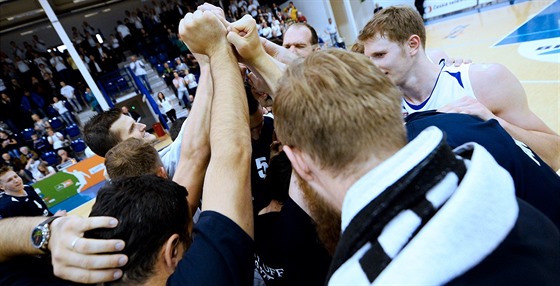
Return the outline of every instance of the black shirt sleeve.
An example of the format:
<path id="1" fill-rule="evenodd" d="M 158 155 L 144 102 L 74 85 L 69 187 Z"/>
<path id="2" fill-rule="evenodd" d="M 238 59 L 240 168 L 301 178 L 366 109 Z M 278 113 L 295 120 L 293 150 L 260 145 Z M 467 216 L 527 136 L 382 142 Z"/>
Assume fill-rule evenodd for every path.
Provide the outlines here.
<path id="1" fill-rule="evenodd" d="M 195 285 L 202 286 L 237 285 L 241 286 L 252 285 L 253 281 L 254 257 L 253 240 L 239 226 L 230 219 L 219 213 L 212 211 L 203 211 L 193 231 L 194 241 L 179 263 L 176 270 L 168 280 L 166 285 Z"/>

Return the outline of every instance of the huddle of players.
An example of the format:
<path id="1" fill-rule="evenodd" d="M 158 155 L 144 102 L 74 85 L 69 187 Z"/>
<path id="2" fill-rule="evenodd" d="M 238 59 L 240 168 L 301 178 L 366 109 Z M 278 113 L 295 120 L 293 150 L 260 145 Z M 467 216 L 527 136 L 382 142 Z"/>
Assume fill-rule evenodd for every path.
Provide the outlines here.
<path id="1" fill-rule="evenodd" d="M 436 108 L 453 112 L 465 112 L 461 108 L 471 107 L 475 116 L 428 111 L 409 114 L 404 127 L 401 113 L 417 107 L 416 100 L 435 101 L 439 94 L 410 89 L 410 76 L 419 66 L 434 72 L 430 89 L 436 90 L 433 82 L 452 81 L 453 68 L 427 65 L 422 20 L 416 12 L 406 7 L 388 8 L 375 15 L 359 36 L 367 57 L 339 50 L 312 52 L 306 58 L 293 60 L 287 50 L 265 42 L 263 47 L 255 34 L 254 21 L 249 16 L 227 26 L 218 8 L 205 4 L 181 21 L 181 36 L 200 59 L 203 74 L 192 112 L 174 144 L 159 154 L 145 141 L 151 141 L 143 126 L 119 115 L 108 120 L 111 110 L 88 122 L 85 132 L 93 151 L 106 155 L 106 167 L 112 183 L 100 191 L 91 214 L 118 218 L 118 226 L 99 225 L 86 229 L 86 237 L 121 240 L 126 246 L 119 254 L 95 255 L 114 251 L 114 244 L 101 246 L 75 232 L 72 238 L 55 237 L 55 222 L 74 218 L 61 218 L 53 221 L 53 262 L 57 276 L 79 282 L 94 282 L 118 279 L 118 283 L 142 284 L 251 285 L 255 266 L 267 285 L 307 281 L 311 283 L 415 283 L 428 284 L 521 281 L 551 285 L 560 281 L 556 270 L 560 264 L 559 213 L 555 207 L 560 200 L 560 182 L 554 171 L 525 145 L 510 137 L 523 138 L 526 132 L 543 140 L 528 144 L 552 166 L 557 166 L 558 149 L 538 152 L 545 146 L 558 145 L 558 137 L 523 106 L 517 106 L 530 126 L 516 126 L 508 112 L 477 91 L 482 87 L 474 65 L 462 71 L 477 98 L 460 98 Z M 274 101 L 275 130 L 284 147 L 280 157 L 271 159 L 268 180 L 282 186 L 267 210 L 253 219 L 250 182 L 251 140 L 254 130 L 234 49 L 250 69 L 261 77 Z M 100 275 L 70 276 L 69 265 L 57 265 L 59 242 L 76 255 L 85 253 L 87 259 L 99 259 L 98 264 L 80 268 Z M 392 17 L 409 17 L 421 32 L 406 34 L 403 41 L 395 30 L 384 30 L 380 23 Z M 280 254 L 265 247 L 276 236 L 293 240 L 279 240 Z M 116 147 L 96 150 L 95 139 Z M 202 211 L 193 229 L 192 214 L 199 205 Z M 272 221 L 273 228 L 262 232 L 262 227 Z M 169 156 L 179 161 L 170 169 Z M 314 240 L 318 234 L 326 247 Z M 291 64 L 286 67 L 271 57 Z M 124 257 L 126 263 L 114 263 Z"/>

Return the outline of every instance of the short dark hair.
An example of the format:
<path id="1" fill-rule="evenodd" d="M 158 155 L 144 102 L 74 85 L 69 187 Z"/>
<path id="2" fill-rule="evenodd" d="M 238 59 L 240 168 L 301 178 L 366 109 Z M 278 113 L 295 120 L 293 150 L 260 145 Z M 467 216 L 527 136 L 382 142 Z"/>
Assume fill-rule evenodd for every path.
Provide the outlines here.
<path id="1" fill-rule="evenodd" d="M 86 143 L 95 154 L 104 157 L 107 152 L 121 141 L 117 135 L 110 132 L 110 128 L 114 122 L 118 120 L 122 113 L 119 109 L 113 109 L 99 113 L 91 118 L 84 126 L 84 139 Z"/>
<path id="2" fill-rule="evenodd" d="M 287 28 L 286 31 L 291 28 L 294 27 L 304 27 L 308 29 L 311 33 L 311 45 L 315 45 L 318 44 L 318 36 L 316 30 L 310 25 L 306 23 L 294 23 Z M 285 36 L 285 33 L 284 34 Z"/>
<path id="3" fill-rule="evenodd" d="M 123 239 L 126 245 L 122 252 L 129 257 L 128 263 L 122 267 L 123 277 L 113 283 L 124 283 L 139 284 L 145 282 L 155 271 L 154 266 L 162 247 L 171 235 L 178 234 L 186 252 L 192 240 L 189 231 L 191 220 L 189 208 L 186 198 L 187 192 L 185 188 L 170 180 L 160 178 L 154 175 L 138 176 L 115 181 L 100 190 L 91 211 L 90 216 L 112 216 L 119 220 L 118 227 L 110 229 L 97 229 L 86 232 L 85 236 L 89 238 L 104 239 Z"/>
<path id="4" fill-rule="evenodd" d="M 134 138 L 131 138 L 119 143 L 105 154 L 105 166 L 109 177 L 113 180 L 149 174 L 155 174 L 158 167 L 162 166 L 161 160 L 157 151 L 152 145 L 140 139 Z"/>
<path id="5" fill-rule="evenodd" d="M 172 139 L 174 142 L 180 132 L 181 129 L 184 122 L 187 118 L 185 117 L 181 117 L 176 120 L 176 121 L 172 123 L 169 131 L 171 139 Z"/>

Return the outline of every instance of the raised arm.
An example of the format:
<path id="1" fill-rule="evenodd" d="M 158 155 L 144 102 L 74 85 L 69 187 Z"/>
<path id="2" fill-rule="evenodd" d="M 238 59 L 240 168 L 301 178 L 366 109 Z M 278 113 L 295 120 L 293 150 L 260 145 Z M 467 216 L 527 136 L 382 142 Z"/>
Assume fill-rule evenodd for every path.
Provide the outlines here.
<path id="1" fill-rule="evenodd" d="M 241 57 L 243 61 L 258 77 L 262 78 L 269 88 L 266 91 L 271 93 L 273 98 L 273 92 L 276 88 L 277 83 L 283 72 L 284 65 L 266 52 L 260 38 L 259 38 L 255 20 L 250 15 L 245 15 L 242 19 L 230 24 L 228 28 L 229 32 L 227 37 L 228 41 L 234 45 L 238 53 Z M 270 48 L 274 48 L 273 44 L 267 41 L 263 41 Z"/>
<path id="2" fill-rule="evenodd" d="M 212 210 L 222 214 L 229 218 L 242 228 L 246 233 L 253 237 L 253 223 L 250 184 L 250 160 L 251 152 L 248 109 L 242 80 L 238 68 L 236 57 L 226 38 L 226 29 L 214 13 L 207 11 L 203 12 L 199 10 L 192 14 L 187 14 L 180 24 L 181 37 L 185 42 L 191 51 L 208 55 L 210 59 L 210 66 L 211 74 L 214 84 L 214 97 L 212 103 L 210 134 L 210 146 L 212 154 L 204 182 L 204 188 L 202 210 Z"/>
<path id="3" fill-rule="evenodd" d="M 210 64 L 207 56 L 199 54 L 194 54 L 200 65 L 201 73 L 198 86 L 196 93 L 196 99 L 189 115 L 185 122 L 185 128 L 181 144 L 181 154 L 173 180 L 179 184 L 187 188 L 189 193 L 188 198 L 190 209 L 194 212 L 200 203 L 204 178 L 210 157 L 210 146 L 209 142 L 210 122 L 210 118 L 213 95 L 213 85 L 210 70 Z"/>
<path id="4" fill-rule="evenodd" d="M 122 271 L 118 268 L 127 263 L 127 256 L 120 254 L 106 254 L 100 255 L 95 253 L 109 253 L 122 250 L 124 246 L 123 240 L 97 240 L 83 238 L 84 232 L 91 229 L 100 228 L 114 228 L 117 224 L 117 220 L 110 217 L 101 217 L 83 218 L 74 216 L 56 218 L 50 225 L 51 236 L 48 243 L 48 247 L 52 255 L 52 261 L 54 274 L 63 279 L 80 283 L 97 283 L 115 280 L 122 276 Z M 39 224 L 47 219 L 45 217 L 17 217 L 0 219 L 0 262 L 8 263 L 11 258 L 24 255 L 40 255 L 44 253 L 32 246 L 30 238 L 32 230 Z"/>

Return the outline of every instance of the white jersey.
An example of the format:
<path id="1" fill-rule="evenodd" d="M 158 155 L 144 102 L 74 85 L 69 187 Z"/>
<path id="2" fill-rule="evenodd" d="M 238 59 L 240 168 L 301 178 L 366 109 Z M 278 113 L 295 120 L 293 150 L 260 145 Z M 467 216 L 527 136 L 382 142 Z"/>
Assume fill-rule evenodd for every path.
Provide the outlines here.
<path id="1" fill-rule="evenodd" d="M 404 117 L 415 112 L 433 110 L 440 108 L 465 96 L 475 97 L 470 80 L 469 73 L 470 64 L 463 64 L 459 67 L 451 66 L 445 66 L 442 70 L 437 80 L 431 95 L 423 102 L 419 105 L 415 105 L 408 102 L 403 98 L 402 103 L 402 112 Z"/>

